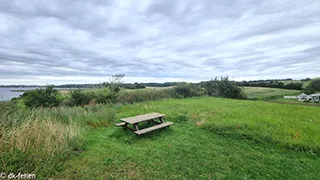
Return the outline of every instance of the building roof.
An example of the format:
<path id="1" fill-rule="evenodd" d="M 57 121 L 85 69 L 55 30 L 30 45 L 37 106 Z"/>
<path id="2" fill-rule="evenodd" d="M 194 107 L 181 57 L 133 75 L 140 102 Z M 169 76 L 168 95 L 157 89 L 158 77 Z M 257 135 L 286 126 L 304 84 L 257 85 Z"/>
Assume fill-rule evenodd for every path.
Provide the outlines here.
<path id="1" fill-rule="evenodd" d="M 320 96 L 320 94 L 313 94 L 310 96 Z"/>

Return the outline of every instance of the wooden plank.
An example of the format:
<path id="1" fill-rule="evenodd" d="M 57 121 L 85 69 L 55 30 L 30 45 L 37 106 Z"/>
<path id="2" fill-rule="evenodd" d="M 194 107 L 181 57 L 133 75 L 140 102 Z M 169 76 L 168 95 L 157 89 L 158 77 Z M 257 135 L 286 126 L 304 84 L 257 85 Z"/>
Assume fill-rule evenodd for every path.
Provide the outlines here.
<path id="1" fill-rule="evenodd" d="M 127 123 L 131 124 L 135 124 L 141 122 L 150 120 L 155 118 L 164 117 L 165 115 L 166 114 L 154 113 L 148 113 L 150 114 L 145 114 L 132 117 L 126 118 L 121 119 L 121 121 L 127 122 Z"/>
<path id="2" fill-rule="evenodd" d="M 119 126 L 123 126 L 127 123 L 123 122 L 121 123 L 114 124 L 116 125 L 114 126 L 121 127 Z"/>
<path id="3" fill-rule="evenodd" d="M 163 123 L 147 128 L 137 131 L 134 132 L 135 134 L 140 135 L 148 132 L 153 131 L 157 129 L 161 129 L 162 128 L 167 127 L 173 124 L 172 122 L 165 122 L 167 123 Z"/>

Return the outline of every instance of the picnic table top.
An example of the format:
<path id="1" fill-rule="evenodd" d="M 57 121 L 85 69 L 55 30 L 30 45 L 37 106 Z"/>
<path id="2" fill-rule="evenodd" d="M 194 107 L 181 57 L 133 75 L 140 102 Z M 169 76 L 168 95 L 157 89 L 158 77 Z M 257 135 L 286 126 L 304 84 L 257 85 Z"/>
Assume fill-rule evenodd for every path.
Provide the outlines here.
<path id="1" fill-rule="evenodd" d="M 166 114 L 156 113 L 148 113 L 150 114 L 145 114 L 132 117 L 127 118 L 123 118 L 120 120 L 130 124 L 133 124 L 141 122 L 150 120 L 155 118 L 164 117 L 165 115 Z"/>

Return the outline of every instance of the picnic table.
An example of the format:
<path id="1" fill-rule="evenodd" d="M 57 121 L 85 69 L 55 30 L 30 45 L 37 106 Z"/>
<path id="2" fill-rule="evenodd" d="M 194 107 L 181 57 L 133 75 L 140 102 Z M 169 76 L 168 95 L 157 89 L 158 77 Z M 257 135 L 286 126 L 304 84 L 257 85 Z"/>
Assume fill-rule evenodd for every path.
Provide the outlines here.
<path id="1" fill-rule="evenodd" d="M 121 119 L 122 123 L 114 124 L 118 127 L 122 127 L 121 126 L 126 129 L 128 129 L 134 132 L 135 134 L 140 135 L 148 132 L 167 127 L 173 124 L 172 122 L 164 122 L 164 116 L 166 116 L 165 114 L 157 113 L 148 113 L 150 114 L 145 114 L 132 117 L 124 118 Z M 150 124 L 152 123 L 156 125 L 154 125 L 150 127 L 142 129 L 139 129 L 138 123 L 147 122 Z M 133 128 L 129 127 L 129 125 L 133 126 Z M 157 120 L 158 118 L 158 122 Z"/>

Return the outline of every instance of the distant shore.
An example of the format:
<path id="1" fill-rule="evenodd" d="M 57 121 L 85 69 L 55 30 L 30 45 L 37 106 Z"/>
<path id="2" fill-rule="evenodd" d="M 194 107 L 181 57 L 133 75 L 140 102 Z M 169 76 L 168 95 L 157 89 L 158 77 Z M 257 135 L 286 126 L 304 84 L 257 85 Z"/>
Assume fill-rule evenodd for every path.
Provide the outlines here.
<path id="1" fill-rule="evenodd" d="M 24 93 L 35 89 L 14 89 L 16 90 L 11 90 L 11 92 L 23 92 Z M 68 88 L 64 89 L 58 89 L 58 91 L 63 93 L 66 92 L 71 91 L 69 90 L 74 89 L 72 88 L 68 89 Z"/>
<path id="2" fill-rule="evenodd" d="M 31 90 L 11 90 L 11 92 L 26 92 Z"/>

